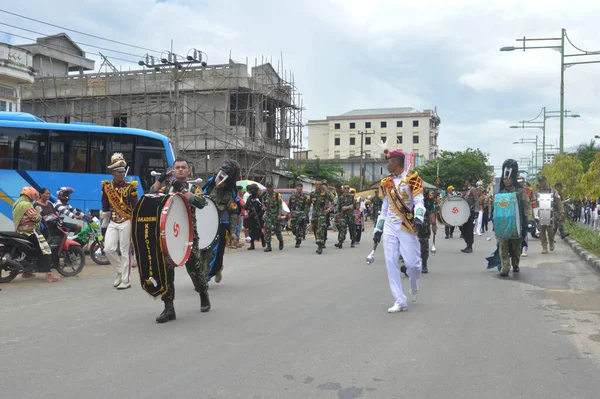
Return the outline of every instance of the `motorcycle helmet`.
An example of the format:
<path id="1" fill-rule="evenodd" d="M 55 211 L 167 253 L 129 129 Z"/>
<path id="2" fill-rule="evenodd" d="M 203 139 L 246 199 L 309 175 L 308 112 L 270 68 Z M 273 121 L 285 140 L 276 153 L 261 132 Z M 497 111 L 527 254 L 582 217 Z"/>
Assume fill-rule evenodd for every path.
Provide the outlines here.
<path id="1" fill-rule="evenodd" d="M 74 191 L 74 189 L 70 187 L 63 187 L 59 188 L 56 194 L 59 200 L 60 199 L 62 201 L 66 200 L 68 201 L 70 197 L 71 193 L 75 192 Z"/>
<path id="2" fill-rule="evenodd" d="M 35 201 L 39 198 L 39 194 L 37 190 L 34 188 L 30 186 L 26 186 L 21 189 L 20 194 L 21 195 L 26 195 L 31 201 Z"/>

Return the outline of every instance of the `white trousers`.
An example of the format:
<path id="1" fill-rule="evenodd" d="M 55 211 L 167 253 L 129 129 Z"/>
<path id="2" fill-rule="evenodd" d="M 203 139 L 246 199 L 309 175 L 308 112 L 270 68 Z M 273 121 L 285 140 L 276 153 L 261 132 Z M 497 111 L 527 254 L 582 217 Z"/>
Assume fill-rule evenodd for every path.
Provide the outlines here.
<path id="1" fill-rule="evenodd" d="M 418 280 L 422 269 L 420 244 L 416 235 L 401 230 L 400 224 L 390 223 L 386 220 L 384 231 L 382 237 L 382 241 L 390 287 L 395 303 L 400 306 L 407 306 L 407 298 L 402 289 L 402 285 L 399 268 L 399 256 L 401 255 L 406 266 L 411 288 L 414 293 L 418 293 Z"/>
<path id="2" fill-rule="evenodd" d="M 110 222 L 104 238 L 105 244 L 105 252 L 108 259 L 115 269 L 121 276 L 122 281 L 129 281 L 131 269 L 130 260 L 130 246 L 131 222 L 128 220 L 121 223 L 117 223 L 113 221 Z M 117 252 L 118 247 L 120 249 L 121 257 Z"/>
<path id="3" fill-rule="evenodd" d="M 483 217 L 483 210 L 480 210 L 478 213 L 478 218 L 477 220 L 475 233 L 481 233 Z"/>

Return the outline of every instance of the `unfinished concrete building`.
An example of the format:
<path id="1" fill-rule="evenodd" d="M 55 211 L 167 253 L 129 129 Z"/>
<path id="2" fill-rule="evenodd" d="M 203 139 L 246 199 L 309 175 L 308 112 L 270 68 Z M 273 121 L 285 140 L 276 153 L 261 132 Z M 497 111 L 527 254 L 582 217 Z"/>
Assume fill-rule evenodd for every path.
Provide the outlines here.
<path id="1" fill-rule="evenodd" d="M 47 76 L 42 72 L 32 85 L 22 89 L 22 110 L 38 116 L 49 122 L 91 122 L 101 125 L 134 127 L 159 132 L 172 138 L 177 144 L 179 153 L 194 163 L 197 175 L 204 177 L 216 172 L 225 158 L 235 158 L 242 167 L 242 177 L 265 182 L 282 161 L 290 158 L 292 149 L 302 147 L 302 108 L 300 95 L 289 72 L 278 73 L 270 63 L 256 64 L 248 71 L 248 65 L 231 61 L 226 64 L 204 66 L 192 64 L 119 72 L 114 69 L 110 72 L 61 76 Z"/>

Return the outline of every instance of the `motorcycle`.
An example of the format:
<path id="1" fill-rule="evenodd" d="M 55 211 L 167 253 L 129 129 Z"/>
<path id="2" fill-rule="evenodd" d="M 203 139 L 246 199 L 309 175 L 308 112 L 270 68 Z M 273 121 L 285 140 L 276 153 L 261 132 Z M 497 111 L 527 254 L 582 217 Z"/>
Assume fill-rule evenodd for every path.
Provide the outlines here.
<path id="1" fill-rule="evenodd" d="M 0 232 L 0 283 L 7 283 L 15 279 L 18 274 L 40 272 L 38 265 L 39 250 L 22 234 L 14 232 Z M 68 238 L 68 232 L 63 226 L 59 218 L 55 215 L 47 215 L 43 221 L 43 227 L 48 230 L 48 243 L 52 251 L 52 268 L 57 270 L 62 276 L 69 277 L 79 274 L 85 265 L 85 254 L 80 244 Z"/>
<path id="2" fill-rule="evenodd" d="M 100 222 L 97 217 L 85 217 L 84 221 L 87 225 L 75 236 L 74 241 L 78 242 L 83 247 L 89 244 L 89 248 L 90 256 L 95 263 L 99 265 L 109 265 L 110 263 L 105 254 L 103 236 L 100 226 Z"/>

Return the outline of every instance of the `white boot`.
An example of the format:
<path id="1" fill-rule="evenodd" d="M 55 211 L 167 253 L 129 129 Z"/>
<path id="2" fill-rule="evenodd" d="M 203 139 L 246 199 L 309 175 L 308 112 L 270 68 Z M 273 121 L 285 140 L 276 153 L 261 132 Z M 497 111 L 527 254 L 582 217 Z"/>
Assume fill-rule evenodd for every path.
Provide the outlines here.
<path id="1" fill-rule="evenodd" d="M 128 280 L 123 280 L 117 287 L 118 290 L 122 290 L 127 289 L 131 287 L 130 281 Z"/>
<path id="2" fill-rule="evenodd" d="M 113 287 L 118 287 L 121 283 L 122 276 L 120 272 L 117 276 L 117 277 L 113 283 Z"/>
<path id="3" fill-rule="evenodd" d="M 387 310 L 388 313 L 395 313 L 405 311 L 409 308 L 406 306 L 400 306 L 396 304 L 395 303 L 392 307 Z"/>

